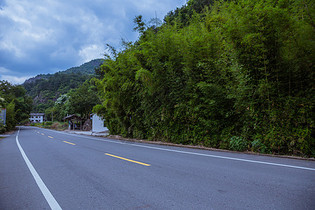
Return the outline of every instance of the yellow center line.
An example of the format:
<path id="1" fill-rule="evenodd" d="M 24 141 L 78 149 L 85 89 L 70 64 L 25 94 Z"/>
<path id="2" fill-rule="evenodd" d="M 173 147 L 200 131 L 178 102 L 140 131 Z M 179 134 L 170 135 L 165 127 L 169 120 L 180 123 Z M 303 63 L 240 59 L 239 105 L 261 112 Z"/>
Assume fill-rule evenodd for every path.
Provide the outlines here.
<path id="1" fill-rule="evenodd" d="M 70 142 L 64 141 L 62 142 L 73 145 L 77 145 L 75 144 Z"/>
<path id="2" fill-rule="evenodd" d="M 152 165 L 144 163 L 137 161 L 121 157 L 107 153 L 105 153 L 105 155 L 113 157 L 124 160 L 135 163 L 146 166 L 150 166 Z"/>
<path id="3" fill-rule="evenodd" d="M 51 136 L 47 136 L 52 139 L 54 137 Z"/>

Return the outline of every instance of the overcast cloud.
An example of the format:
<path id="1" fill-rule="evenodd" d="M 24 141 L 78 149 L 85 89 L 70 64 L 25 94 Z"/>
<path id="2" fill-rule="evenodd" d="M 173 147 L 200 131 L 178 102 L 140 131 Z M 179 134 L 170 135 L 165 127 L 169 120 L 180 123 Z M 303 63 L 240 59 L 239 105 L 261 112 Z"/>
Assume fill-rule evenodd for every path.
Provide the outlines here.
<path id="1" fill-rule="evenodd" d="M 155 12 L 160 20 L 170 11 L 184 4 L 186 0 L 76 0 L 0 0 L 0 80 L 7 80 L 12 83 L 16 84 L 24 82 L 28 78 L 40 74 L 52 73 L 72 67 L 77 66 L 96 58 L 102 58 L 105 51 L 105 45 L 109 44 L 119 49 L 121 38 L 130 41 L 134 41 L 139 37 L 137 33 L 133 31 L 133 18 L 141 14 L 148 21 L 155 16 Z"/>

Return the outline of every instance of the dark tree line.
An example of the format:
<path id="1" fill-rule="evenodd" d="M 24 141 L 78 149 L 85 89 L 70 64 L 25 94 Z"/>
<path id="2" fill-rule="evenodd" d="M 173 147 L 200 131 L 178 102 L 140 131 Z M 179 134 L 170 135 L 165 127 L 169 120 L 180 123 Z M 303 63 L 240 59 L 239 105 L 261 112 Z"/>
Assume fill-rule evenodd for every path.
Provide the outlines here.
<path id="1" fill-rule="evenodd" d="M 22 124 L 28 121 L 29 115 L 32 109 L 32 104 L 33 102 L 31 97 L 26 95 L 26 91 L 23 86 L 19 85 L 13 85 L 6 81 L 0 81 L 0 109 L 6 109 L 6 124 L 7 125 L 3 126 L 3 122 L 0 122 L 0 133 L 11 130 L 15 128 L 16 124 Z"/>

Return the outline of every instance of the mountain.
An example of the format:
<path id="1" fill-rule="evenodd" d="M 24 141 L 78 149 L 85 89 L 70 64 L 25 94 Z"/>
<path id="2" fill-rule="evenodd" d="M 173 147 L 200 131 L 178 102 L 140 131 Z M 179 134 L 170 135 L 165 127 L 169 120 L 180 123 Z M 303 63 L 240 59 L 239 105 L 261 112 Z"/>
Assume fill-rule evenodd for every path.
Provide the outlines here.
<path id="1" fill-rule="evenodd" d="M 53 106 L 55 101 L 63 94 L 67 93 L 72 89 L 76 88 L 87 80 L 91 78 L 95 75 L 95 69 L 99 67 L 103 63 L 103 59 L 96 59 L 89 62 L 85 63 L 78 67 L 73 67 L 66 70 L 58 72 L 54 74 L 41 74 L 27 80 L 22 84 L 26 90 L 28 95 L 32 97 L 34 102 L 33 107 L 33 112 L 44 112 L 48 108 Z"/>
<path id="2" fill-rule="evenodd" d="M 78 73 L 92 75 L 90 74 L 95 74 L 95 68 L 100 66 L 103 62 L 105 60 L 101 59 L 95 59 L 81 65 L 82 66 L 77 67 L 73 67 L 68 69 L 62 72 L 65 73 L 69 73 L 67 74 L 74 73 Z"/>
<path id="3" fill-rule="evenodd" d="M 41 74 L 39 75 L 38 75 L 34 77 L 27 79 L 23 84 L 23 85 L 25 84 L 29 84 L 34 82 L 38 80 L 45 79 L 47 79 L 51 77 L 53 75 L 51 74 Z"/>
<path id="4" fill-rule="evenodd" d="M 58 73 L 62 73 L 67 74 L 77 74 L 90 75 L 94 75 L 95 73 L 95 68 L 99 67 L 103 62 L 105 60 L 101 59 L 95 59 L 76 67 L 72 67 L 68 69 L 63 71 L 59 71 Z M 40 74 L 36 76 L 26 80 L 23 85 L 35 82 L 36 80 L 47 79 L 48 79 L 56 74 L 58 74 L 56 73 L 54 74 Z"/>

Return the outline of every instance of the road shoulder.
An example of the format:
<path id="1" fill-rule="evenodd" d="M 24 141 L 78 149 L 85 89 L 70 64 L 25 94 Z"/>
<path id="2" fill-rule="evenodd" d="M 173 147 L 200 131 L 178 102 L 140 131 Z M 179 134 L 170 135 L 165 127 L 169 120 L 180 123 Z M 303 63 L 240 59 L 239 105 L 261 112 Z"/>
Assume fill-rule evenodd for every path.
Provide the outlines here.
<path id="1" fill-rule="evenodd" d="M 301 160 L 315 161 L 315 158 L 309 158 L 297 156 L 284 155 L 270 154 L 258 153 L 250 151 L 241 152 L 237 151 L 228 150 L 213 148 L 203 146 L 193 145 L 187 145 L 171 143 L 167 142 L 138 139 L 130 138 L 125 138 L 121 136 L 117 135 L 110 135 L 106 132 L 107 133 L 94 133 L 90 131 L 74 131 L 64 130 L 63 132 L 82 135 L 88 136 L 92 136 L 105 138 L 113 140 L 126 141 L 131 142 L 142 143 L 158 145 L 186 148 L 204 150 L 211 151 L 226 152 L 230 153 L 245 154 L 261 156 L 275 157 L 280 158 L 285 158 Z"/>

